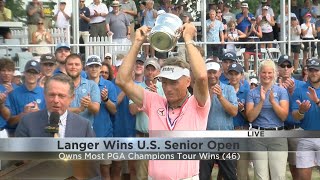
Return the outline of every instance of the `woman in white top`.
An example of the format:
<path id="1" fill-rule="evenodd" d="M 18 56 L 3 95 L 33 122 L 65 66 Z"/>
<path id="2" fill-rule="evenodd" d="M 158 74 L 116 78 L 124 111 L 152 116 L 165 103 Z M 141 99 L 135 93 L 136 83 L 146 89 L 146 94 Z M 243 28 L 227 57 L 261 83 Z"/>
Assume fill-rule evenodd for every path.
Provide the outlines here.
<path id="1" fill-rule="evenodd" d="M 230 20 L 227 25 L 228 25 L 228 27 L 225 39 L 227 39 L 229 43 L 230 42 L 238 42 L 239 40 L 239 38 L 246 38 L 246 34 L 241 31 L 237 29 L 236 28 L 236 22 L 234 20 Z M 240 46 L 235 43 L 231 43 L 233 44 L 227 44 L 226 47 L 227 52 L 232 52 L 236 53 L 236 47 L 238 47 Z"/>
<path id="2" fill-rule="evenodd" d="M 37 29 L 32 35 L 32 44 L 39 44 L 44 46 L 34 47 L 32 52 L 36 54 L 36 56 L 41 56 L 39 55 L 51 53 L 51 50 L 49 46 L 45 46 L 48 44 L 52 44 L 52 38 L 51 33 L 46 30 L 45 28 L 43 19 L 39 19 L 38 22 Z"/>
<path id="3" fill-rule="evenodd" d="M 315 24 L 311 23 L 311 15 L 310 13 L 306 13 L 305 17 L 304 15 L 305 21 L 306 22 L 301 25 L 301 35 L 303 40 L 313 40 L 316 33 Z M 306 64 L 306 60 L 309 58 L 311 58 L 313 53 L 314 53 L 315 47 L 314 42 L 311 42 L 311 54 L 309 54 L 309 48 L 310 50 L 309 42 L 304 42 L 303 57 L 303 66 L 307 65 Z"/>
<path id="4" fill-rule="evenodd" d="M 267 6 L 263 6 L 262 9 L 262 14 L 258 16 L 257 21 L 257 23 L 261 26 L 262 32 L 262 36 L 261 41 L 273 41 L 274 39 L 273 32 L 273 28 L 271 27 L 275 25 L 275 23 L 274 18 L 268 12 L 269 7 Z M 268 48 L 272 48 L 272 44 L 270 43 L 267 44 Z M 265 44 L 261 44 L 261 48 L 265 48 Z"/>
<path id="5" fill-rule="evenodd" d="M 301 28 L 299 24 L 299 22 L 296 17 L 291 17 L 291 28 L 289 27 L 291 31 L 291 41 L 298 41 L 302 39 L 300 37 L 301 33 Z M 294 71 L 296 74 L 299 64 L 299 59 L 300 49 L 301 45 L 300 42 L 292 42 L 291 45 L 291 51 L 293 55 L 294 63 Z"/>

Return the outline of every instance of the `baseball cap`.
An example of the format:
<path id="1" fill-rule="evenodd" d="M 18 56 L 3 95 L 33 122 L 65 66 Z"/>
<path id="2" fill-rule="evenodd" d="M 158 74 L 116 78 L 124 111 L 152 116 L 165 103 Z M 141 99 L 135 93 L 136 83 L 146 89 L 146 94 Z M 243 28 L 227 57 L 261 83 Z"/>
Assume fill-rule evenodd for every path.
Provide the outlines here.
<path id="1" fill-rule="evenodd" d="M 255 21 L 256 19 L 257 18 L 253 17 L 252 16 L 251 21 Z"/>
<path id="2" fill-rule="evenodd" d="M 241 8 L 249 8 L 248 3 L 242 3 Z"/>
<path id="3" fill-rule="evenodd" d="M 99 56 L 95 55 L 90 55 L 87 60 L 85 64 L 85 66 L 89 66 L 95 64 L 99 65 L 100 67 L 102 65 L 101 60 L 101 58 Z"/>
<path id="4" fill-rule="evenodd" d="M 251 83 L 258 85 L 258 80 L 256 78 L 252 78 L 251 80 L 250 78 L 250 84 L 253 84 Z"/>
<path id="5" fill-rule="evenodd" d="M 54 56 L 51 54 L 44 54 L 42 55 L 41 55 L 40 59 L 40 63 L 50 63 L 55 64 L 56 63 L 56 59 L 55 56 Z"/>
<path id="6" fill-rule="evenodd" d="M 292 66 L 293 63 L 291 59 L 290 59 L 288 55 L 281 55 L 278 60 L 278 65 L 280 65 L 284 63 L 285 62 L 289 62 Z"/>
<path id="7" fill-rule="evenodd" d="M 154 69 L 160 69 L 160 66 L 158 62 L 155 58 L 149 58 L 149 60 L 148 58 L 144 64 L 144 67 L 148 67 L 146 66 L 151 65 L 154 67 L 156 68 Z"/>
<path id="8" fill-rule="evenodd" d="M 239 73 L 243 73 L 244 70 L 242 66 L 238 63 L 234 63 L 230 65 L 228 69 L 228 72 L 233 71 L 235 71 Z"/>
<path id="9" fill-rule="evenodd" d="M 56 51 L 61 48 L 64 48 L 70 50 L 71 49 L 69 44 L 62 42 L 64 43 L 58 43 L 56 47 Z"/>
<path id="10" fill-rule="evenodd" d="M 307 65 L 308 69 L 313 69 L 320 70 L 320 60 L 318 59 L 313 58 L 311 60 L 310 58 L 307 62 Z"/>
<path id="11" fill-rule="evenodd" d="M 184 68 L 177 66 L 165 66 L 161 68 L 160 73 L 158 76 L 155 77 L 159 77 L 166 78 L 172 80 L 177 80 L 183 76 L 191 77 L 190 76 L 190 70 L 186 68 Z"/>
<path id="12" fill-rule="evenodd" d="M 145 58 L 142 54 L 138 54 L 136 58 L 136 61 L 140 61 L 144 63 L 145 62 Z"/>
<path id="13" fill-rule="evenodd" d="M 267 6 L 263 6 L 262 10 L 263 9 L 264 10 L 268 10 L 270 8 Z"/>
<path id="14" fill-rule="evenodd" d="M 22 73 L 20 71 L 16 70 L 15 70 L 13 75 L 14 77 L 18 76 L 22 76 Z"/>
<path id="15" fill-rule="evenodd" d="M 267 0 L 261 0 L 261 3 L 267 3 Z"/>
<path id="16" fill-rule="evenodd" d="M 107 53 L 104 55 L 104 59 L 106 57 L 111 57 L 112 59 L 112 54 L 111 53 Z"/>
<path id="17" fill-rule="evenodd" d="M 223 4 L 225 2 L 222 0 L 218 0 L 218 4 Z"/>
<path id="18" fill-rule="evenodd" d="M 297 20 L 297 17 L 291 16 L 291 21 L 293 21 Z"/>
<path id="19" fill-rule="evenodd" d="M 237 57 L 235 53 L 233 52 L 227 52 L 225 53 L 224 53 L 222 57 L 222 61 L 227 60 L 237 61 Z"/>
<path id="20" fill-rule="evenodd" d="M 207 71 L 210 70 L 216 70 L 216 71 L 220 70 L 220 65 L 216 62 L 208 62 L 210 63 L 206 63 L 206 67 Z"/>
<path id="21" fill-rule="evenodd" d="M 120 2 L 118 1 L 112 1 L 111 7 L 116 7 L 121 6 Z"/>
<path id="22" fill-rule="evenodd" d="M 193 21 L 193 18 L 190 13 L 186 12 L 182 14 L 184 15 L 183 16 L 189 17 L 189 20 L 192 21 Z"/>
<path id="23" fill-rule="evenodd" d="M 29 60 L 26 64 L 24 70 L 24 72 L 26 72 L 30 70 L 34 70 L 38 73 L 40 73 L 40 63 L 38 61 L 34 60 Z"/>

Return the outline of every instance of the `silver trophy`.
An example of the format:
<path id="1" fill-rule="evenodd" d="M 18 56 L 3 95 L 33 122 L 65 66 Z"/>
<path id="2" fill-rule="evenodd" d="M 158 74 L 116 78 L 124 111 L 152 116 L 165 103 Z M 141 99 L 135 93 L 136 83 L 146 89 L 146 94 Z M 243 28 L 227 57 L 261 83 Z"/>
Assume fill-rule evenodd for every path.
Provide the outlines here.
<path id="1" fill-rule="evenodd" d="M 181 33 L 181 28 L 183 23 L 179 17 L 173 14 L 169 13 L 165 13 L 158 16 L 155 23 L 155 26 L 152 28 L 148 38 L 151 45 L 156 51 L 161 52 L 166 52 L 170 51 L 175 47 L 177 42 L 180 37 Z"/>

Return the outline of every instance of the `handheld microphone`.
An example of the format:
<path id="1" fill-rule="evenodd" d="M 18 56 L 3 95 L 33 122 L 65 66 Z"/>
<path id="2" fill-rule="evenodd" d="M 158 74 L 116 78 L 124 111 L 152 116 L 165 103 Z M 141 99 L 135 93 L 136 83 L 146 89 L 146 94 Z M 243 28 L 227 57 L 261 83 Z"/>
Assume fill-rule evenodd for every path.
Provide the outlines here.
<path id="1" fill-rule="evenodd" d="M 57 112 L 53 112 L 50 114 L 49 121 L 49 125 L 45 127 L 45 131 L 48 133 L 50 133 L 54 134 L 54 137 L 58 137 L 59 128 L 59 124 L 58 124 L 60 120 L 60 114 Z"/>

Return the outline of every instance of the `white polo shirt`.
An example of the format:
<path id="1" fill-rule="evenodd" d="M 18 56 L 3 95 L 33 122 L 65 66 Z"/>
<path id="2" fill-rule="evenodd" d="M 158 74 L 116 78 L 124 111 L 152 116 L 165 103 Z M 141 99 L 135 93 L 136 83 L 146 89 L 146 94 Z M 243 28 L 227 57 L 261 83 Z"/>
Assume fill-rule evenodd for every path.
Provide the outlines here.
<path id="1" fill-rule="evenodd" d="M 93 16 L 96 10 L 99 13 L 104 13 L 108 14 L 109 11 L 108 10 L 107 6 L 103 3 L 100 2 L 99 5 L 97 5 L 93 3 L 88 6 L 88 7 L 90 11 L 90 16 Z M 106 18 L 101 16 L 96 16 L 98 17 L 91 17 L 90 24 L 99 23 L 105 21 Z"/>
<path id="2" fill-rule="evenodd" d="M 58 28 L 68 28 L 69 24 L 69 21 L 70 19 L 67 20 L 63 13 L 58 9 L 59 10 L 55 10 L 54 15 L 57 15 L 57 20 L 56 18 L 55 26 Z M 71 19 L 71 12 L 66 9 L 64 11 Z"/>

